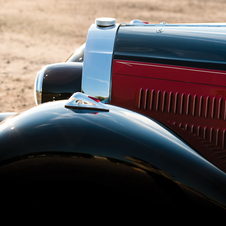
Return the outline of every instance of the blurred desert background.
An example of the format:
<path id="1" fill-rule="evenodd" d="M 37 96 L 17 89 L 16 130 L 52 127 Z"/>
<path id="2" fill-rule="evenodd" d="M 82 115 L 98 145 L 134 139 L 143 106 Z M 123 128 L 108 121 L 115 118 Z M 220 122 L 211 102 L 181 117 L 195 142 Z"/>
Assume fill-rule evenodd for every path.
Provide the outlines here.
<path id="1" fill-rule="evenodd" d="M 23 111 L 31 107 L 35 106 L 33 89 L 35 78 L 37 73 L 44 65 L 54 63 L 65 61 L 74 51 L 78 47 L 85 42 L 88 30 L 91 24 L 99 17 L 115 17 L 118 23 L 129 22 L 134 19 L 139 19 L 153 23 L 159 23 L 163 21 L 168 23 L 207 22 L 226 22 L 226 0 L 120 0 L 18 0 L 0 0 L 0 112 L 16 112 Z"/>

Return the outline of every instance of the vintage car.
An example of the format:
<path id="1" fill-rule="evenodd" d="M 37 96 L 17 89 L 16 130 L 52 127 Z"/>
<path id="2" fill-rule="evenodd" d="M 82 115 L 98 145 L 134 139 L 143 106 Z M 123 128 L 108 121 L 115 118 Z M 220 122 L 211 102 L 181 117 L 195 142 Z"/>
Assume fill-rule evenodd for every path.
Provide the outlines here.
<path id="1" fill-rule="evenodd" d="M 13 200 L 21 199 L 32 202 L 36 207 L 47 208 L 46 200 L 51 200 L 51 208 L 61 205 L 65 207 L 65 202 L 92 207 L 96 211 L 130 208 L 138 210 L 145 209 L 152 213 L 175 213 L 210 214 L 214 216 L 225 216 L 226 212 L 226 78 L 226 24 L 168 24 L 164 22 L 155 25 L 135 19 L 129 23 L 117 24 L 114 18 L 98 18 L 89 30 L 86 41 L 66 62 L 44 66 L 38 73 L 35 83 L 35 99 L 37 106 L 20 114 L 8 113 L 0 113 L 0 176 L 2 187 L 13 194 Z M 96 207 L 96 203 L 101 203 L 101 209 Z"/>

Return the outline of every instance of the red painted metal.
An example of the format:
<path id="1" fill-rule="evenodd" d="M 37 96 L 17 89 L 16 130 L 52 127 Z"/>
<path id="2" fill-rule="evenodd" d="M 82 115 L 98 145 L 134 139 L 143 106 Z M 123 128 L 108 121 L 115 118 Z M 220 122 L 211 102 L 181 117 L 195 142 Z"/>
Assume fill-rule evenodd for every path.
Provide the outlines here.
<path id="1" fill-rule="evenodd" d="M 113 60 L 112 83 L 112 96 L 111 103 L 123 107 L 136 111 L 151 117 L 163 123 L 168 126 L 175 125 L 183 130 L 189 131 L 186 133 L 179 132 L 182 137 L 187 141 L 194 135 L 214 146 L 216 150 L 218 150 L 221 160 L 226 163 L 226 109 L 226 71 L 221 71 L 205 69 L 193 68 L 169 65 L 163 65 L 148 63 L 120 60 Z M 224 153 L 220 153 L 219 149 L 223 149 Z"/>

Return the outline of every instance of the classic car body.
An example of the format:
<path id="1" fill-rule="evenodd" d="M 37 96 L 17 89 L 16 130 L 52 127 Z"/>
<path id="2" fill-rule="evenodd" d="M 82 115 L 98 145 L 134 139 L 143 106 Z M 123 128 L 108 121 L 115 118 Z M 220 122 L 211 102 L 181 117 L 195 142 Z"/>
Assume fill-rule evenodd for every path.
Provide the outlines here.
<path id="1" fill-rule="evenodd" d="M 0 124 L 0 177 L 2 181 L 10 181 L 5 184 L 8 190 L 7 184 L 34 185 L 33 189 L 43 183 L 52 183 L 56 187 L 62 185 L 62 179 L 69 190 L 86 197 L 86 202 L 111 200 L 110 204 L 116 200 L 123 205 L 136 207 L 149 202 L 151 210 L 185 210 L 195 213 L 201 209 L 219 216 L 225 212 L 226 204 L 226 146 L 225 142 L 226 120 L 225 78 L 226 74 L 226 24 L 149 24 L 136 20 L 128 24 L 117 24 L 114 18 L 100 18 L 89 29 L 86 43 L 82 46 L 64 63 L 47 65 L 38 73 L 35 84 L 35 102 L 39 106 L 5 120 Z M 9 113 L 1 114 L 2 119 L 12 115 Z"/>

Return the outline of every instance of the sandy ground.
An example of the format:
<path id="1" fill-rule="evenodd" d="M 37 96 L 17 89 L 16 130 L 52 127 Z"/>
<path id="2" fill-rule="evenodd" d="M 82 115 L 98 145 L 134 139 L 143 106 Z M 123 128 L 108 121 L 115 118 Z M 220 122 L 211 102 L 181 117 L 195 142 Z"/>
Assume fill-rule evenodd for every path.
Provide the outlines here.
<path id="1" fill-rule="evenodd" d="M 125 22 L 129 22 L 133 19 L 139 19 L 153 23 L 158 23 L 164 21 L 169 23 L 190 22 L 226 22 L 226 14 L 225 12 L 226 4 L 225 0 L 154 0 L 51 0 L 0 0 L 0 112 L 14 111 L 13 112 L 23 111 L 31 107 L 35 106 L 33 90 L 35 78 L 37 73 L 44 65 L 59 62 L 65 61 L 70 54 L 78 47 L 85 42 L 88 30 L 91 24 L 99 17 L 112 17 L 116 18 L 118 23 Z"/>

